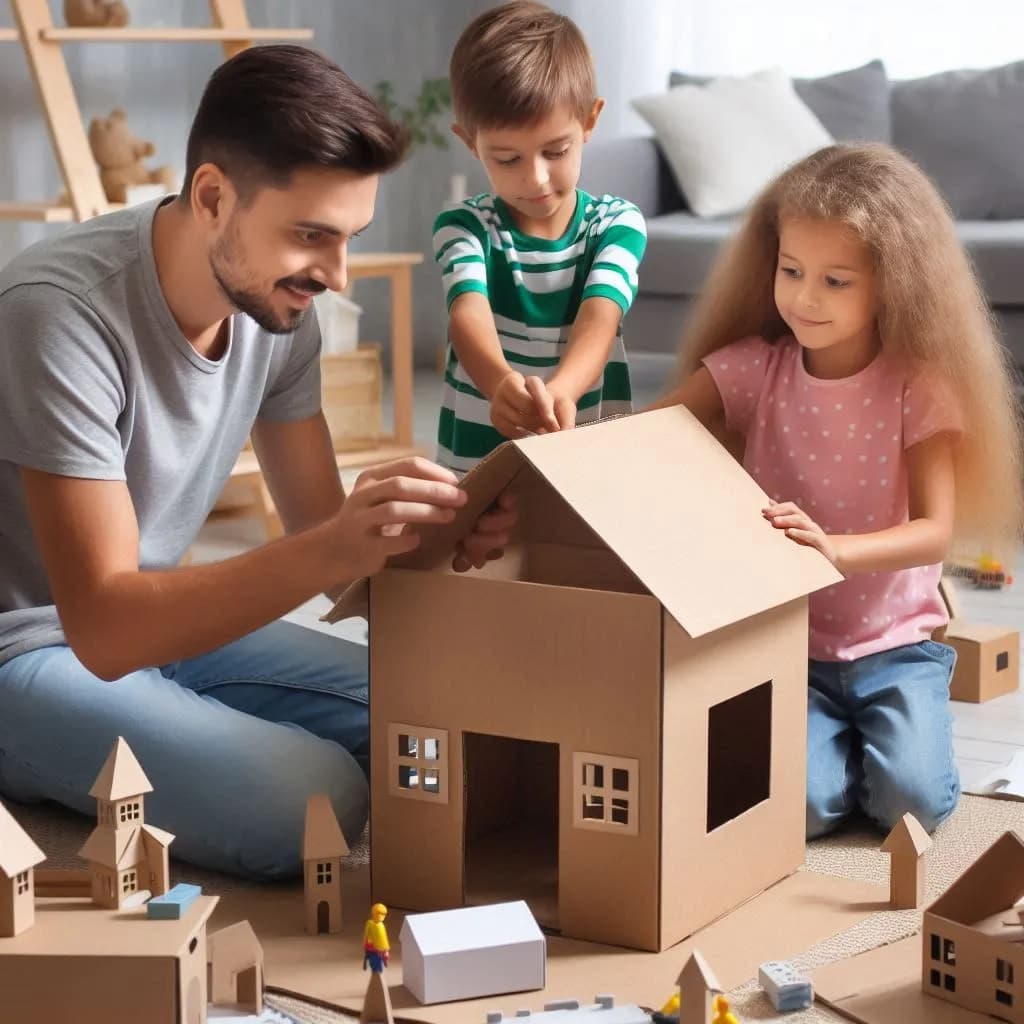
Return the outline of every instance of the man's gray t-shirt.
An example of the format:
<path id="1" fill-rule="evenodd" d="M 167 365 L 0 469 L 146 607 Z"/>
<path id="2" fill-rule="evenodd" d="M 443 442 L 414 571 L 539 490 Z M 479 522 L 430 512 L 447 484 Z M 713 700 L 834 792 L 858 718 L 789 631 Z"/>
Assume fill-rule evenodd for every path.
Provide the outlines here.
<path id="1" fill-rule="evenodd" d="M 274 336 L 240 312 L 231 318 L 228 345 L 219 361 L 205 359 L 185 340 L 163 296 L 153 255 L 152 227 L 158 201 L 94 219 L 24 251 L 0 272 L 0 664 L 22 653 L 65 642 L 27 512 L 19 466 L 68 477 L 126 481 L 138 520 L 140 569 L 155 570 L 176 566 L 217 499 L 257 417 L 278 421 L 308 418 L 320 409 L 319 332 L 312 309 L 294 333 Z"/>

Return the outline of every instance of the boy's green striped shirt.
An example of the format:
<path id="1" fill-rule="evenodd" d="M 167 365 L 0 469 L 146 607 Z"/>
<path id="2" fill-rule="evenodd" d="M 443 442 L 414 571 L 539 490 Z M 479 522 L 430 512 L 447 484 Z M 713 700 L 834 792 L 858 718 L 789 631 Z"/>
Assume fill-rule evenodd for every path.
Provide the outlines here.
<path id="1" fill-rule="evenodd" d="M 564 235 L 556 240 L 535 238 L 519 233 L 505 204 L 495 195 L 483 194 L 446 207 L 434 222 L 434 255 L 442 270 L 447 306 L 464 292 L 477 291 L 488 297 L 504 355 L 510 366 L 526 375 L 551 376 L 562 355 L 582 301 L 599 295 L 618 303 L 625 315 L 637 293 L 637 271 L 646 246 L 646 227 L 640 210 L 630 202 L 607 195 L 596 198 L 578 189 L 576 211 Z M 489 402 L 473 385 L 449 343 L 438 437 L 438 461 L 461 473 L 469 469 L 505 439 L 490 424 Z M 579 400 L 577 422 L 582 424 L 608 415 L 631 411 L 630 382 L 620 326 L 603 375 Z"/>

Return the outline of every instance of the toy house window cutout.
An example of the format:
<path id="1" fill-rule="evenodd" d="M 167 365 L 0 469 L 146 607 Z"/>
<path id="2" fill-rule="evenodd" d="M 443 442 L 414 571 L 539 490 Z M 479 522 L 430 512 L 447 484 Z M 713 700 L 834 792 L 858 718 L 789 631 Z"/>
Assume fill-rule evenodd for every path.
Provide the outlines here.
<path id="1" fill-rule="evenodd" d="M 17 894 L 20 895 L 28 891 L 29 887 L 29 874 L 27 870 L 18 874 L 16 878 Z"/>
<path id="2" fill-rule="evenodd" d="M 1000 982 L 1004 982 L 1011 987 L 1014 983 L 1014 966 L 1012 962 L 999 959 L 996 960 L 996 980 Z"/>
<path id="3" fill-rule="evenodd" d="M 123 823 L 133 820 L 138 820 L 140 817 L 140 806 L 138 802 L 134 802 L 121 805 L 120 810 L 120 822 Z"/>
<path id="4" fill-rule="evenodd" d="M 1002 671 L 1007 669 L 1009 665 L 1009 651 L 1002 651 L 997 654 L 996 659 L 996 671 Z"/>
<path id="5" fill-rule="evenodd" d="M 332 866 L 330 862 L 318 862 L 316 867 L 317 873 L 317 884 L 329 884 L 332 880 Z"/>
<path id="6" fill-rule="evenodd" d="M 766 800 L 770 797 L 772 709 L 773 684 L 771 680 L 710 707 L 708 713 L 708 781 L 706 829 L 709 833 Z"/>
<path id="7" fill-rule="evenodd" d="M 636 835 L 638 831 L 637 801 L 638 797 L 638 760 L 584 752 L 573 752 L 573 824 L 576 828 L 616 832 L 627 835 Z"/>
<path id="8" fill-rule="evenodd" d="M 444 803 L 448 803 L 448 731 L 434 727 L 392 723 L 388 724 L 388 750 L 389 794 Z"/>
<path id="9" fill-rule="evenodd" d="M 136 891 L 137 885 L 137 872 L 133 870 L 124 873 L 122 880 L 122 888 L 124 895 Z"/>

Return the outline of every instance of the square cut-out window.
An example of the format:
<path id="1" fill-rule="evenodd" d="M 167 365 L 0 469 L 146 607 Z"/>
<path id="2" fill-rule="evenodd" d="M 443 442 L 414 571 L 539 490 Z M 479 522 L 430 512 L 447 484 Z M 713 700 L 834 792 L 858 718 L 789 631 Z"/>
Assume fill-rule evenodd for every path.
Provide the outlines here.
<path id="1" fill-rule="evenodd" d="M 440 792 L 440 774 L 437 769 L 428 769 L 423 770 L 422 788 L 426 792 L 436 794 Z"/>
<path id="2" fill-rule="evenodd" d="M 418 756 L 418 739 L 415 735 L 399 734 L 398 739 L 398 756 L 403 757 L 410 757 L 414 758 Z"/>
<path id="3" fill-rule="evenodd" d="M 406 789 L 414 789 L 418 787 L 419 783 L 419 776 L 416 768 L 406 765 L 398 765 L 398 783 L 401 788 Z"/>
<path id="4" fill-rule="evenodd" d="M 440 755 L 440 744 L 437 738 L 429 736 L 424 738 L 423 745 L 423 759 L 428 760 L 435 761 L 439 759 Z"/>
<path id="5" fill-rule="evenodd" d="M 600 820 L 604 820 L 604 800 L 603 796 L 597 795 L 583 796 L 582 815 L 583 819 Z"/>

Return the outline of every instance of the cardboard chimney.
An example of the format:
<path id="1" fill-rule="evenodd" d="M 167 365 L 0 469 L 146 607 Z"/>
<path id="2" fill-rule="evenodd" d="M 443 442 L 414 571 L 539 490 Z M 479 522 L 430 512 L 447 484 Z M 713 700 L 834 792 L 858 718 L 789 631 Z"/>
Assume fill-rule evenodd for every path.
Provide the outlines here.
<path id="1" fill-rule="evenodd" d="M 651 950 L 667 948 L 798 868 L 804 857 L 808 593 L 842 579 L 825 558 L 774 530 L 761 514 L 769 499 L 714 438 L 682 406 L 505 444 L 463 479 L 469 499 L 453 523 L 421 530 L 421 545 L 371 580 L 352 587 L 328 617 L 332 622 L 369 606 L 371 686 L 371 865 L 373 897 L 395 906 L 423 911 L 525 898 L 539 922 L 572 937 Z M 449 566 L 454 545 L 506 487 L 519 497 L 517 541 L 483 572 L 453 574 Z"/>

